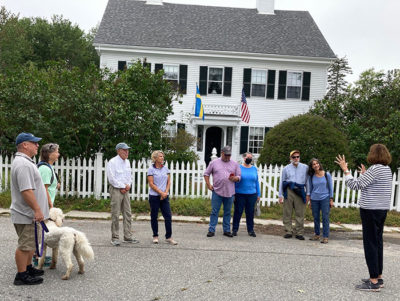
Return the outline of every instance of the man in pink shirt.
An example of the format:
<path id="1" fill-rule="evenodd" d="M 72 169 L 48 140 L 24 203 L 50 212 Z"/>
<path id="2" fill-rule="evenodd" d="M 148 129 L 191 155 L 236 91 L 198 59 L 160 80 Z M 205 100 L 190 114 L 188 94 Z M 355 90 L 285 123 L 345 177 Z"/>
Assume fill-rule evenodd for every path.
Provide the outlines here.
<path id="1" fill-rule="evenodd" d="M 204 178 L 206 182 L 208 189 L 212 191 L 212 200 L 211 198 L 212 211 L 210 217 L 209 230 L 206 237 L 211 237 L 215 235 L 215 231 L 218 220 L 218 215 L 222 203 L 224 208 L 223 223 L 223 227 L 224 235 L 228 237 L 233 237 L 230 228 L 231 211 L 235 189 L 235 184 L 233 183 L 240 181 L 241 173 L 240 167 L 237 162 L 230 160 L 231 156 L 231 146 L 224 146 L 221 151 L 221 158 L 215 160 L 210 163 L 204 174 Z M 210 175 L 213 175 L 213 185 L 210 184 Z"/>

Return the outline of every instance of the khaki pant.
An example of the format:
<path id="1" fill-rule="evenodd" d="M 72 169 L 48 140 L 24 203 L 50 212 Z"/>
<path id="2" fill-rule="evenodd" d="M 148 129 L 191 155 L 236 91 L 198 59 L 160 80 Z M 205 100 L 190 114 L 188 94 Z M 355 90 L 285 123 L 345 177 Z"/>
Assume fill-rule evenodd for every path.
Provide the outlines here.
<path id="1" fill-rule="evenodd" d="M 14 226 L 18 236 L 18 249 L 22 251 L 32 251 L 36 250 L 35 239 L 35 232 L 34 223 L 30 224 L 14 224 Z M 37 230 L 38 234 L 38 239 L 39 245 L 41 242 L 41 235 L 42 229 L 40 225 L 39 225 Z"/>
<path id="2" fill-rule="evenodd" d="M 111 207 L 112 225 L 111 223 L 112 240 L 116 240 L 119 239 L 119 218 L 120 212 L 122 212 L 123 220 L 123 225 L 124 239 L 131 239 L 132 237 L 131 223 L 132 219 L 130 198 L 129 197 L 129 193 L 122 194 L 119 189 L 114 187 L 110 185 L 109 190 L 111 201 Z"/>
<path id="3" fill-rule="evenodd" d="M 283 208 L 283 222 L 286 232 L 290 234 L 299 235 L 304 235 L 304 218 L 306 206 L 301 197 L 294 192 L 289 188 L 287 189 L 288 195 L 287 199 L 284 199 Z M 292 231 L 292 214 L 294 208 L 295 214 L 295 229 L 296 230 Z"/>

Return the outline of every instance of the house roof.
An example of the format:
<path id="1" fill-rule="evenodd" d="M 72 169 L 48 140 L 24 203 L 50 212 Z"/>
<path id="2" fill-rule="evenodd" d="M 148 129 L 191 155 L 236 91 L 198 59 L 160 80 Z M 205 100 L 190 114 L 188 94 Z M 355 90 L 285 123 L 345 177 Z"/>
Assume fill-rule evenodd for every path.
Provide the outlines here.
<path id="1" fill-rule="evenodd" d="M 147 5 L 145 1 L 125 0 L 109 0 L 105 12 L 94 41 L 95 44 L 105 44 L 127 46 L 138 46 L 164 48 L 222 51 L 310 57 L 325 58 L 334 58 L 335 55 L 309 13 L 304 11 L 289 11 L 275 10 L 275 15 L 259 14 L 256 9 L 235 8 L 165 3 L 161 5 Z"/>

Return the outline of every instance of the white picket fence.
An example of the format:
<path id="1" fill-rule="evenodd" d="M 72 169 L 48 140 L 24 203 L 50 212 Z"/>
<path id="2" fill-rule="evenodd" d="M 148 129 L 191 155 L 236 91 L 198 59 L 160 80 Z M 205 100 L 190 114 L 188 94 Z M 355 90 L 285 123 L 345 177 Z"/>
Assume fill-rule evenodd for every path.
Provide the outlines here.
<path id="1" fill-rule="evenodd" d="M 103 160 L 103 153 L 97 153 L 94 159 L 62 159 L 55 163 L 55 170 L 60 177 L 62 183 L 60 191 L 60 195 L 65 196 L 70 196 L 85 197 L 94 196 L 98 199 L 102 198 L 105 199 L 109 197 L 107 179 L 105 171 L 108 160 Z M 200 164 L 195 163 L 189 164 L 167 163 L 166 166 L 170 169 L 171 175 L 171 184 L 170 193 L 171 197 L 210 197 L 211 193 L 207 188 L 203 176 L 206 167 L 204 162 Z M 278 202 L 278 186 L 283 166 L 271 166 L 261 166 L 258 168 L 261 192 L 261 202 L 264 207 Z M 151 162 L 146 160 L 131 161 L 133 183 L 131 193 L 131 199 L 136 200 L 144 200 L 148 199 L 147 171 L 150 166 Z M 345 184 L 344 177 L 341 171 L 334 171 L 332 174 L 334 185 L 334 202 L 336 207 L 357 207 L 357 202 L 360 197 L 360 191 L 353 191 L 347 188 Z M 12 158 L 0 156 L 0 192 L 9 189 L 10 181 L 10 171 Z M 392 196 L 391 209 L 400 212 L 400 168 L 398 172 L 393 174 Z M 352 175 L 358 177 L 357 170 Z"/>

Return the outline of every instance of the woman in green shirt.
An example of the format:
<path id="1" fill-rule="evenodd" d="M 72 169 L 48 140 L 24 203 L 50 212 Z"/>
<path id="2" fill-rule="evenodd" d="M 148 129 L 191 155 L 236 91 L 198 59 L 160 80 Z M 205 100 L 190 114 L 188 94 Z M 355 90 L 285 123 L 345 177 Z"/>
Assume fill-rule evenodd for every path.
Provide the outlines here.
<path id="1" fill-rule="evenodd" d="M 49 208 L 52 208 L 55 198 L 57 190 L 60 185 L 58 182 L 56 174 L 54 170 L 53 165 L 58 159 L 60 155 L 59 152 L 59 145 L 54 143 L 50 143 L 42 146 L 40 154 L 40 160 L 41 160 L 38 164 L 39 170 L 41 177 L 46 189 L 49 204 Z"/>

